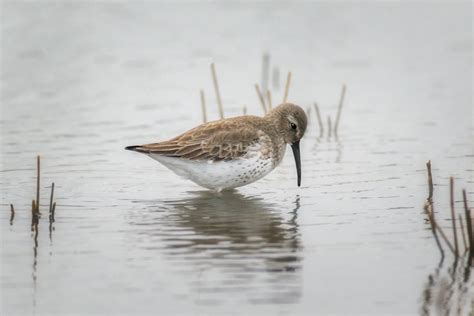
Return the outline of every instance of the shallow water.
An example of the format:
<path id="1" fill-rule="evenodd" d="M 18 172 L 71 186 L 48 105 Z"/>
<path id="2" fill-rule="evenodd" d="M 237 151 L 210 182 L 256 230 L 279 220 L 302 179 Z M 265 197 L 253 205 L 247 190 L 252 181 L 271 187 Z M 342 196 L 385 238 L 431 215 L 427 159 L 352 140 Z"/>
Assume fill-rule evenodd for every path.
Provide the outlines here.
<path id="1" fill-rule="evenodd" d="M 474 309 L 472 271 L 459 261 L 455 266 L 446 246 L 446 259 L 442 262 L 422 208 L 428 193 L 425 162 L 432 159 L 435 185 L 435 207 L 439 221 L 450 237 L 449 176 L 455 176 L 456 208 L 462 214 L 461 188 L 467 188 L 469 204 L 474 205 L 472 99 L 472 8 L 470 4 L 316 4 L 284 5 L 228 4 L 224 5 L 192 4 L 187 5 L 90 3 L 76 4 L 2 4 L 2 77 L 0 177 L 1 207 L 1 314 L 283 314 L 407 314 L 468 313 Z M 289 100 L 308 108 L 317 100 L 324 118 L 335 113 L 342 81 L 348 86 L 338 139 L 319 136 L 315 113 L 311 108 L 309 129 L 302 143 L 303 183 L 298 189 L 291 149 L 278 169 L 260 181 L 231 192 L 212 193 L 178 177 L 148 157 L 122 150 L 124 146 L 169 138 L 201 122 L 199 89 L 205 89 L 210 119 L 218 118 L 208 64 L 216 62 L 226 116 L 240 115 L 245 104 L 250 114 L 262 115 L 253 84 L 260 81 L 262 51 L 270 51 L 272 64 L 280 67 L 281 87 L 287 70 L 294 72 Z M 31 200 L 35 197 L 35 155 L 42 155 L 42 184 L 40 228 L 36 245 L 30 231 Z M 56 220 L 50 233 L 47 213 L 50 184 L 56 182 Z M 8 204 L 15 204 L 16 216 L 11 226 Z M 273 89 L 273 100 L 282 98 L 283 90 Z"/>

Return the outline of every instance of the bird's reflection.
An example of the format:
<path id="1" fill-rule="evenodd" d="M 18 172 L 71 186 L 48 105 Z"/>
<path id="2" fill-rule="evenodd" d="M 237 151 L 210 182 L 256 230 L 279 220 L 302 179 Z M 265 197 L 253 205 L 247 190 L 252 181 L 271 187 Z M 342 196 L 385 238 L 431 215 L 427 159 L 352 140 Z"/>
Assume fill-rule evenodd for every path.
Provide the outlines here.
<path id="1" fill-rule="evenodd" d="M 258 197 L 245 196 L 235 191 L 216 193 L 207 191 L 189 192 L 184 199 L 153 201 L 138 201 L 146 205 L 145 210 L 131 214 L 131 224 L 141 226 L 136 230 L 140 235 L 147 234 L 147 240 L 154 240 L 155 247 L 145 246 L 149 250 L 153 249 L 164 252 L 176 262 L 191 270 L 199 270 L 200 278 L 193 283 L 195 291 L 201 294 L 205 292 L 214 294 L 213 300 L 219 299 L 219 293 L 232 291 L 249 292 L 246 296 L 253 303 L 289 303 L 297 301 L 301 295 L 301 283 L 300 236 L 298 231 L 297 216 L 299 205 L 299 197 L 289 205 L 289 210 Z M 214 280 L 206 282 L 206 275 L 212 275 Z"/>

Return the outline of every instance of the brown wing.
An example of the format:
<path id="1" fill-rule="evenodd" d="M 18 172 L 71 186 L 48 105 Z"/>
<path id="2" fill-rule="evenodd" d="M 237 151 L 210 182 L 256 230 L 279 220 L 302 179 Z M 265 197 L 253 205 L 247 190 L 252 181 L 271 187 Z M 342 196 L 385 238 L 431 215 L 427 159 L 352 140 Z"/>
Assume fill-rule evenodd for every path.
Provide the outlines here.
<path id="1" fill-rule="evenodd" d="M 232 120 L 218 121 L 205 123 L 170 140 L 162 142 L 137 146 L 130 146 L 125 149 L 146 153 L 151 153 L 165 156 L 196 160 L 227 160 L 240 157 L 246 154 L 248 147 L 258 141 L 262 132 L 254 126 L 237 119 Z"/>

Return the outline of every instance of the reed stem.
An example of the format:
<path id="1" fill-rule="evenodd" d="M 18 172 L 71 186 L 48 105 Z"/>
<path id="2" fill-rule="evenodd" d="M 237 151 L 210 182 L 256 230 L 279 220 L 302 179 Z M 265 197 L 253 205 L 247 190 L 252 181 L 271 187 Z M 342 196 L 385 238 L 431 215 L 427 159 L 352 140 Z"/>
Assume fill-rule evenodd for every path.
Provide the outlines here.
<path id="1" fill-rule="evenodd" d="M 437 245 L 440 251 L 442 258 L 444 258 L 444 250 L 439 240 L 439 238 L 437 232 L 437 228 L 434 211 L 431 203 L 428 203 L 425 209 L 428 216 L 430 222 L 433 235 L 435 239 Z"/>
<path id="2" fill-rule="evenodd" d="M 465 251 L 469 250 L 468 249 L 468 246 L 467 241 L 465 235 L 465 233 L 463 221 L 461 214 L 458 214 L 459 220 L 461 231 L 462 238 Z"/>
<path id="3" fill-rule="evenodd" d="M 320 113 L 319 107 L 317 103 L 315 101 L 314 106 L 318 121 L 320 133 L 320 137 L 322 137 L 324 133 L 324 129 L 322 119 Z"/>
<path id="4" fill-rule="evenodd" d="M 10 220 L 10 225 L 14 224 L 13 223 L 13 222 L 15 215 L 15 210 L 13 204 L 10 204 L 10 209 L 11 213 Z"/>
<path id="5" fill-rule="evenodd" d="M 334 133 L 337 138 L 338 135 L 338 130 L 340 118 L 344 101 L 346 92 L 346 86 L 344 83 L 342 86 L 341 94 L 339 102 L 337 114 L 334 129 Z"/>
<path id="6" fill-rule="evenodd" d="M 275 66 L 272 71 L 272 85 L 274 90 L 279 90 L 280 88 L 280 75 L 279 68 Z"/>
<path id="7" fill-rule="evenodd" d="M 454 204 L 454 178 L 450 176 L 450 203 L 451 209 L 452 225 L 454 238 L 455 254 L 457 257 L 459 256 L 458 241 L 456 225 L 455 209 Z"/>
<path id="8" fill-rule="evenodd" d="M 207 113 L 206 108 L 205 95 L 203 90 L 200 90 L 201 107 L 202 113 L 203 123 L 206 123 L 207 121 Z"/>
<path id="9" fill-rule="evenodd" d="M 287 79 L 285 87 L 284 97 L 283 99 L 283 103 L 286 103 L 288 98 L 289 90 L 291 82 L 292 75 L 291 70 L 289 73 L 288 71 Z"/>
<path id="10" fill-rule="evenodd" d="M 40 198 L 40 157 L 38 154 L 37 159 L 37 175 L 36 192 L 36 204 L 37 212 L 39 212 Z"/>
<path id="11" fill-rule="evenodd" d="M 221 99 L 217 77 L 214 63 L 211 63 L 211 70 L 213 81 L 215 91 L 218 105 L 219 114 L 221 119 L 224 119 L 224 114 L 223 107 Z"/>
<path id="12" fill-rule="evenodd" d="M 270 74 L 270 56 L 268 53 L 264 53 L 262 57 L 262 79 L 261 83 L 262 91 L 267 91 L 268 87 L 268 83 Z"/>
<path id="13" fill-rule="evenodd" d="M 466 226 L 467 230 L 467 234 L 469 246 L 469 254 L 470 262 L 474 257 L 474 244 L 473 229 L 473 225 L 471 215 L 471 211 L 468 206 L 467 199 L 466 191 L 467 190 L 463 189 L 463 198 L 465 213 Z"/>
<path id="14" fill-rule="evenodd" d="M 267 99 L 268 111 L 271 111 L 272 109 L 272 102 L 271 91 L 269 90 L 267 90 Z"/>
<path id="15" fill-rule="evenodd" d="M 432 203 L 433 192 L 434 192 L 433 182 L 431 168 L 431 161 L 428 161 L 426 164 L 428 172 L 428 178 L 429 194 L 428 199 L 427 199 L 429 203 Z"/>
<path id="16" fill-rule="evenodd" d="M 50 202 L 49 207 L 49 212 L 51 215 L 52 209 L 53 200 L 54 194 L 54 190 L 55 186 L 54 181 L 51 186 Z"/>

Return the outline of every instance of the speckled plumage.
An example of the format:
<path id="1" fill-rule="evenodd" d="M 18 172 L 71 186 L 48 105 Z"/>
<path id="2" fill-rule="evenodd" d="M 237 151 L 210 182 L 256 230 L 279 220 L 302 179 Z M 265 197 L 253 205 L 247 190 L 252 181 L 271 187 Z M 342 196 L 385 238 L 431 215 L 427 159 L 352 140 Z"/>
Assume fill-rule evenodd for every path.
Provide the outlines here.
<path id="1" fill-rule="evenodd" d="M 143 153 L 158 161 L 179 175 L 209 189 L 222 190 L 242 186 L 258 180 L 273 170 L 281 161 L 285 152 L 286 144 L 298 142 L 305 132 L 307 121 L 304 111 L 299 107 L 290 103 L 286 103 L 275 108 L 264 117 L 250 116 L 243 116 L 210 122 L 198 126 L 168 141 L 143 145 L 126 147 L 126 149 Z M 297 125 L 297 129 L 291 129 L 292 124 Z"/>

